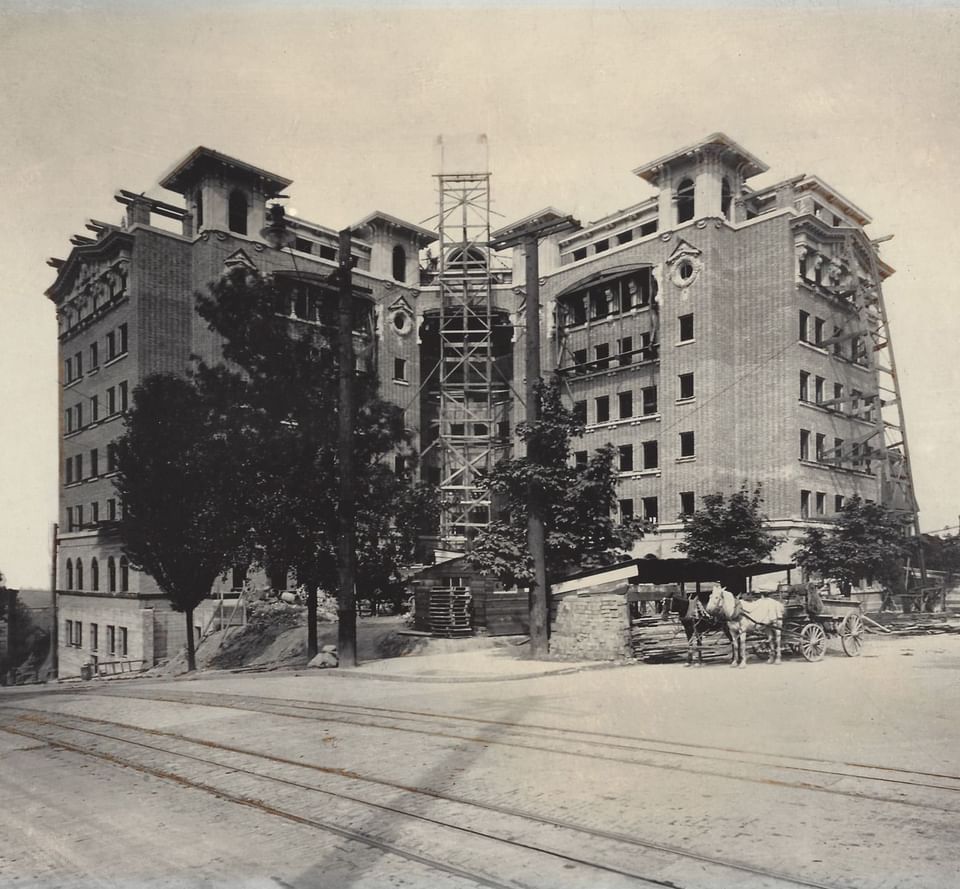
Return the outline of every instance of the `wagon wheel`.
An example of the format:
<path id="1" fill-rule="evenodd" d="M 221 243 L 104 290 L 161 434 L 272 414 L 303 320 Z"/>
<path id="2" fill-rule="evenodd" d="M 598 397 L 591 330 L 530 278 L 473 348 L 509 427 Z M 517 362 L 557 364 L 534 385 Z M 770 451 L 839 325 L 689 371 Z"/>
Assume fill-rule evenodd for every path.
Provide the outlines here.
<path id="1" fill-rule="evenodd" d="M 864 627 L 861 616 L 857 612 L 852 612 L 844 618 L 839 627 L 839 631 L 842 647 L 847 657 L 854 657 L 862 654 Z"/>
<path id="2" fill-rule="evenodd" d="M 826 652 L 826 634 L 822 626 L 818 623 L 807 623 L 800 632 L 800 650 L 804 658 L 809 662 L 815 662 L 823 659 Z"/>

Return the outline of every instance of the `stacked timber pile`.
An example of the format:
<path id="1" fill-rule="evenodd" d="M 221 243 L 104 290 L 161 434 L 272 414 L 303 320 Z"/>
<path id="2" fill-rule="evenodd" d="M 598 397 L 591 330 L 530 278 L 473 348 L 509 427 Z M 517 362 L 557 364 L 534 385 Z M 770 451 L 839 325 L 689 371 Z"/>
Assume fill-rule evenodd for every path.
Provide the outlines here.
<path id="1" fill-rule="evenodd" d="M 435 635 L 445 637 L 468 636 L 472 634 L 471 605 L 471 596 L 468 587 L 447 587 L 430 590 L 429 614 L 428 619 L 430 632 Z"/>
<path id="2" fill-rule="evenodd" d="M 687 637 L 677 614 L 661 609 L 664 599 L 672 597 L 685 597 L 677 584 L 660 585 L 639 585 L 628 596 L 631 603 L 630 644 L 634 658 L 646 661 L 657 661 L 686 659 L 688 651 Z M 701 637 L 701 650 L 704 661 L 729 657 L 731 649 L 723 633 L 706 633 Z"/>

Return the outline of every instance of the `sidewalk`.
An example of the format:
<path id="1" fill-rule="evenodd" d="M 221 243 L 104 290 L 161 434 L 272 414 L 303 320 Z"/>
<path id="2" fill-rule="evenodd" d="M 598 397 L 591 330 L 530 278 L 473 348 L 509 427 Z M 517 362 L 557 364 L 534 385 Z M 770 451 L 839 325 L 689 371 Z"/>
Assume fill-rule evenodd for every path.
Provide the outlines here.
<path id="1" fill-rule="evenodd" d="M 433 682 L 482 682 L 529 679 L 549 675 L 560 675 L 615 666 L 609 662 L 587 661 L 534 660 L 516 656 L 514 651 L 506 647 L 491 647 L 477 650 L 406 656 L 367 661 L 352 669 L 332 669 L 325 671 L 332 675 L 355 678 Z"/>

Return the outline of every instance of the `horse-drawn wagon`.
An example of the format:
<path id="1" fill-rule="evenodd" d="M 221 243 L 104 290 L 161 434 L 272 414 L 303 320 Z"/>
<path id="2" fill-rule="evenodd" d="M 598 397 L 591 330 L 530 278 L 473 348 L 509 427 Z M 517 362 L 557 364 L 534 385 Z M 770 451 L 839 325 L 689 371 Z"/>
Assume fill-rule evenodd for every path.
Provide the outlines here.
<path id="1" fill-rule="evenodd" d="M 800 654 L 809 662 L 821 661 L 825 656 L 828 638 L 839 638 L 843 652 L 849 657 L 855 657 L 861 653 L 863 645 L 864 625 L 861 613 L 862 607 L 859 601 L 843 597 L 821 597 L 812 584 L 780 588 L 773 596 L 781 601 L 784 606 L 782 645 Z"/>

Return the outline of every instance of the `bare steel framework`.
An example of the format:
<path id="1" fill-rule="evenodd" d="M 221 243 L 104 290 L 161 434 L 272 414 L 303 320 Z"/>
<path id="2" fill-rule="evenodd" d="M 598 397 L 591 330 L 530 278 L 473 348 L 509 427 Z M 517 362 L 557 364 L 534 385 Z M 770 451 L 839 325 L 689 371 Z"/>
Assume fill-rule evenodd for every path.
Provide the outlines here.
<path id="1" fill-rule="evenodd" d="M 493 301 L 493 279 L 490 244 L 490 172 L 439 173 L 438 177 L 439 213 L 439 257 L 437 282 L 439 287 L 439 360 L 436 395 L 439 399 L 436 445 L 440 467 L 440 485 L 445 507 L 441 520 L 441 538 L 447 546 L 457 546 L 474 536 L 490 523 L 491 504 L 489 494 L 477 476 L 490 469 L 510 445 L 502 423 L 511 398 L 508 385 L 496 372 L 493 335 L 498 320 Z"/>

